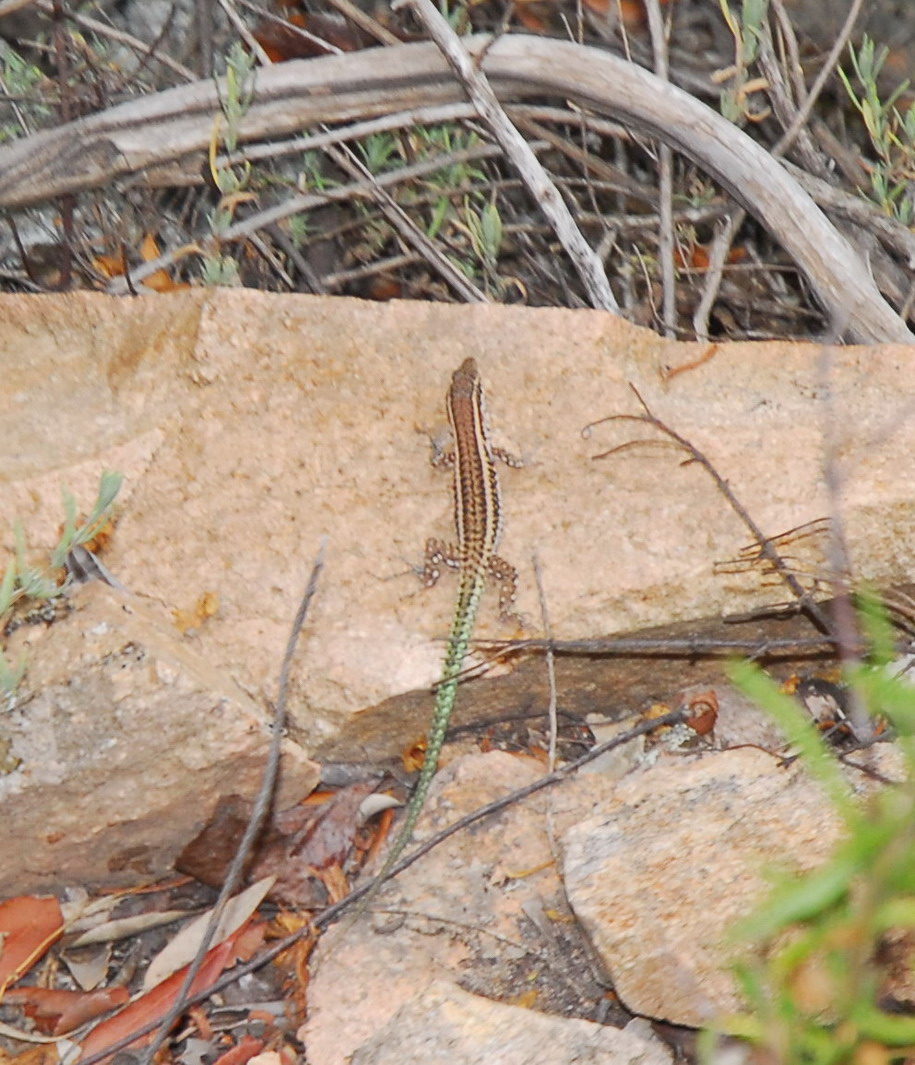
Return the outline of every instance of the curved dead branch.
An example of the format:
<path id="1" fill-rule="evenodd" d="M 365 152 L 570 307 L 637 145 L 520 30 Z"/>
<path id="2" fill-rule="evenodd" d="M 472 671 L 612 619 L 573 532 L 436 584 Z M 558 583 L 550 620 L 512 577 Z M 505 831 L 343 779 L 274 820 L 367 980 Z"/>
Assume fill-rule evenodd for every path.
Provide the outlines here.
<path id="1" fill-rule="evenodd" d="M 710 174 L 772 233 L 800 267 L 837 327 L 859 342 L 912 342 L 914 336 L 880 294 L 862 259 L 782 166 L 741 131 L 695 98 L 639 67 L 592 47 L 525 35 L 507 35 L 493 42 L 489 36 L 464 39 L 469 52 L 482 58 L 482 67 L 502 103 L 555 94 L 593 111 L 617 118 L 677 149 Z M 33 205 L 63 194 L 97 186 L 207 148 L 220 107 L 216 82 L 202 81 L 136 100 L 0 148 L 0 207 Z M 285 63 L 259 71 L 254 102 L 241 123 L 240 140 L 248 141 L 291 133 L 316 123 L 335 123 L 461 100 L 462 91 L 435 45 L 427 42 Z"/>

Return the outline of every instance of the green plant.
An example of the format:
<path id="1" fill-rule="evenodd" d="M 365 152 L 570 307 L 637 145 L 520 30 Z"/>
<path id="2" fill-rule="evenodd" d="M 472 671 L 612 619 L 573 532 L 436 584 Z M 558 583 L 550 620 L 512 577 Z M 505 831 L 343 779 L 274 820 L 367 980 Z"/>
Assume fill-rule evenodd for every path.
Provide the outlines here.
<path id="1" fill-rule="evenodd" d="M 219 202 L 209 216 L 210 229 L 217 247 L 231 225 L 238 205 L 254 198 L 249 189 L 252 172 L 251 163 L 245 160 L 238 164 L 218 160 L 220 144 L 229 158 L 237 149 L 242 119 L 250 108 L 254 94 L 256 69 L 254 57 L 238 42 L 234 42 L 227 55 L 225 81 L 225 94 L 220 96 L 221 115 L 216 117 L 210 142 L 209 153 L 210 172 L 214 183 L 220 194 Z M 200 277 L 207 286 L 221 285 L 232 286 L 239 284 L 238 265 L 235 260 L 212 251 L 205 255 Z"/>
<path id="2" fill-rule="evenodd" d="M 241 285 L 239 265 L 236 259 L 230 256 L 214 255 L 207 255 L 203 261 L 200 277 L 203 284 L 208 287 L 237 287 Z"/>
<path id="3" fill-rule="evenodd" d="M 915 102 L 900 113 L 896 105 L 909 86 L 909 80 L 903 82 L 883 101 L 880 96 L 878 78 L 889 53 L 885 45 L 877 49 L 873 40 L 865 35 L 858 50 L 848 46 L 857 89 L 848 75 L 840 68 L 839 75 L 854 106 L 861 116 L 876 157 L 871 165 L 870 174 L 872 197 L 885 213 L 907 226 L 912 223 L 915 213 L 912 184 L 915 173 Z"/>
<path id="4" fill-rule="evenodd" d="M 232 153 L 237 149 L 239 129 L 241 121 L 249 110 L 253 101 L 256 81 L 256 59 L 238 40 L 231 45 L 227 56 L 225 80 L 226 94 L 221 100 L 222 112 L 226 120 L 226 127 L 222 136 L 227 152 Z"/>
<path id="5" fill-rule="evenodd" d="M 51 556 L 51 567 L 56 568 L 62 567 L 68 554 L 74 547 L 90 542 L 110 519 L 115 502 L 123 482 L 123 475 L 106 470 L 100 477 L 98 494 L 92 509 L 86 520 L 77 526 L 77 505 L 71 492 L 64 490 L 63 495 L 65 514 L 65 522 L 61 537 Z"/>
<path id="6" fill-rule="evenodd" d="M 463 223 L 457 223 L 468 236 L 473 253 L 480 265 L 487 290 L 497 298 L 501 298 L 504 286 L 498 274 L 498 255 L 502 244 L 503 234 L 502 221 L 494 201 L 490 201 L 479 212 L 474 208 L 468 198 L 464 198 Z"/>
<path id="7" fill-rule="evenodd" d="M 456 190 L 464 192 L 475 198 L 482 198 L 486 176 L 480 168 L 463 161 L 457 161 L 448 163 L 428 177 L 420 184 L 424 187 L 440 193 L 433 203 L 430 221 L 426 228 L 426 235 L 433 240 L 437 237 L 445 223 L 454 219 L 457 213 L 452 199 Z M 440 126 L 421 127 L 412 132 L 411 138 L 417 159 L 421 160 L 440 155 L 451 156 L 457 153 L 466 151 L 479 143 L 479 135 L 460 126 L 445 124 Z"/>
<path id="8" fill-rule="evenodd" d="M 328 178 L 325 172 L 323 155 L 317 151 L 308 151 L 303 153 L 301 169 L 297 184 L 300 191 L 307 191 L 322 192 L 337 185 L 335 181 Z"/>
<path id="9" fill-rule="evenodd" d="M 438 170 L 422 179 L 400 185 L 397 190 L 398 201 L 414 215 L 430 240 L 435 240 L 446 226 L 457 222 L 459 213 L 454 200 L 461 194 L 483 201 L 486 177 L 483 171 L 465 161 L 456 160 L 447 162 Z M 446 123 L 432 126 L 420 126 L 405 132 L 402 139 L 387 133 L 370 135 L 358 144 L 358 148 L 366 166 L 374 175 L 402 167 L 408 159 L 420 163 L 443 156 L 448 159 L 479 144 L 479 135 L 458 125 Z M 308 176 L 310 186 L 319 189 L 327 180 L 312 173 Z M 390 237 L 390 227 L 385 223 L 378 247 L 382 247 Z M 428 209 L 428 219 L 424 225 L 419 220 Z M 427 207 L 430 189 L 433 194 L 431 210 Z M 465 270 L 466 264 L 458 264 Z"/>
<path id="10" fill-rule="evenodd" d="M 730 81 L 729 86 L 721 91 L 720 102 L 721 112 L 728 120 L 737 123 L 747 119 L 758 121 L 768 113 L 768 109 L 758 114 L 750 108 L 750 95 L 767 87 L 767 82 L 761 78 L 750 78 L 749 67 L 756 59 L 763 34 L 767 32 L 766 21 L 768 13 L 769 0 L 743 0 L 740 18 L 732 11 L 729 0 L 718 0 L 726 24 L 734 40 L 735 56 L 733 65 L 720 73 L 719 77 Z"/>
<path id="11" fill-rule="evenodd" d="M 14 527 L 15 557 L 7 566 L 0 581 L 0 636 L 10 611 L 21 600 L 42 602 L 60 596 L 68 582 L 61 574 L 68 555 L 75 547 L 86 544 L 94 539 L 111 518 L 115 502 L 123 481 L 122 474 L 106 471 L 101 474 L 97 498 L 90 513 L 84 521 L 77 523 L 77 505 L 71 492 L 64 490 L 63 495 L 65 518 L 59 541 L 51 552 L 47 566 L 41 567 L 28 563 L 25 533 L 21 523 L 17 521 Z M 13 696 L 25 673 L 26 664 L 23 658 L 14 666 L 10 666 L 0 646 L 0 688 L 8 698 Z"/>
<path id="12" fill-rule="evenodd" d="M 383 132 L 365 137 L 358 145 L 359 151 L 366 167 L 373 175 L 377 175 L 390 167 L 391 160 L 399 155 L 399 142 L 391 133 Z"/>
<path id="13" fill-rule="evenodd" d="M 0 650 L 0 690 L 8 704 L 13 700 L 26 671 L 27 663 L 23 653 L 15 666 L 11 666 L 1 648 Z"/>
<path id="14" fill-rule="evenodd" d="M 767 1062 L 819 1065 L 910 1060 L 915 1052 L 915 1017 L 894 1009 L 888 999 L 889 969 L 894 966 L 912 970 L 915 959 L 915 688 L 894 667 L 892 634 L 884 612 L 871 595 L 861 596 L 859 617 L 873 648 L 867 663 L 847 671 L 847 681 L 859 705 L 868 709 L 873 722 L 883 715 L 892 725 L 906 770 L 902 782 L 877 788 L 864 800 L 856 799 L 834 753 L 797 704 L 757 667 L 746 663 L 733 668 L 734 680 L 774 717 L 824 789 L 844 827 L 844 841 L 826 865 L 806 875 L 787 878 L 776 885 L 770 898 L 744 925 L 739 934 L 754 943 L 754 960 L 743 962 L 737 971 L 749 1011 L 727 1020 L 722 1029 L 758 1047 Z"/>
<path id="15" fill-rule="evenodd" d="M 12 700 L 24 676 L 26 668 L 26 661 L 24 655 L 20 656 L 19 662 L 14 667 L 9 664 L 2 648 L 0 648 L 0 688 L 7 700 Z M 0 582 L 0 620 L 4 617 L 13 604 L 16 587 L 16 564 L 10 564 L 5 571 Z"/>
<path id="16" fill-rule="evenodd" d="M 2 53 L 2 73 L 0 77 L 0 88 L 11 102 L 10 110 L 16 121 L 0 124 L 0 143 L 30 133 L 29 124 L 40 126 L 52 113 L 52 109 L 40 101 L 37 90 L 47 81 L 40 69 L 26 60 L 23 56 L 4 41 L 0 46 Z"/>

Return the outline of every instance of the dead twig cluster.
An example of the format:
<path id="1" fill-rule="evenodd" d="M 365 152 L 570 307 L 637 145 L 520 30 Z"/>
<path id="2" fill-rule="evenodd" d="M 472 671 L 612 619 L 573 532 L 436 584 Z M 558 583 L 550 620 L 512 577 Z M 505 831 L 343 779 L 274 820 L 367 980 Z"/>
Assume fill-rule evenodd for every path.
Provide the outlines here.
<path id="1" fill-rule="evenodd" d="M 580 302 L 655 322 L 671 335 L 711 336 L 729 321 L 734 335 L 753 335 L 722 311 L 741 276 L 774 285 L 767 301 L 749 297 L 745 303 L 798 319 L 789 330 L 800 336 L 815 330 L 813 305 L 801 312 L 805 284 L 835 331 L 862 342 L 912 340 L 896 308 L 912 300 L 895 258 L 908 239 L 903 228 L 845 192 L 856 208 L 855 229 L 842 234 L 817 204 L 848 218 L 833 178 L 835 141 L 814 113 L 855 24 L 858 0 L 809 89 L 791 22 L 780 3 L 759 36 L 760 77 L 751 87 L 767 92 L 777 129 L 768 148 L 676 83 L 702 88 L 701 78 L 681 65 L 673 8 L 665 23 L 657 3 L 646 6 L 655 73 L 584 43 L 523 34 L 457 36 L 420 0 L 410 7 L 435 43 L 399 44 L 398 34 L 340 2 L 335 22 L 318 34 L 253 5 L 223 5 L 227 35 L 239 37 L 252 58 L 232 64 L 225 78 L 190 80 L 191 68 L 113 26 L 75 14 L 72 23 L 111 46 L 133 48 L 142 71 L 167 69 L 186 83 L 85 114 L 66 43 L 69 9 L 43 0 L 34 8 L 54 16 L 62 123 L 0 146 L 0 202 L 18 231 L 22 209 L 62 202 L 66 255 L 52 285 L 69 284 L 69 274 L 117 293 L 162 280 L 166 269 L 192 278 L 228 258 L 248 270 L 240 248 L 262 267 L 245 281 L 316 291 L 355 291 L 386 276 L 393 294 L 445 295 L 465 300 L 524 298 L 531 302 Z M 805 280 L 791 295 L 787 261 L 774 272 L 738 260 L 754 247 L 745 237 L 746 211 Z M 698 183 L 717 182 L 739 210 L 713 194 L 707 211 L 684 211 L 676 185 L 690 176 Z M 115 269 L 86 229 L 89 211 L 105 226 L 130 270 Z M 161 216 L 163 189 L 196 188 L 200 204 Z M 320 56 L 275 63 L 279 31 Z M 37 267 L 37 253 L 20 242 L 19 252 L 33 286 L 50 276 Z M 330 271 L 314 257 L 343 241 L 351 245 Z M 159 246 L 136 262 L 142 228 L 156 230 Z M 319 217 L 318 232 L 304 241 L 292 220 Z M 655 154 L 661 171 L 657 192 L 643 175 Z M 608 162 L 607 148 L 615 143 L 630 156 L 622 167 Z M 806 168 L 802 174 L 787 170 L 777 158 L 788 153 Z M 209 232 L 201 225 L 215 185 L 218 192 Z M 561 281 L 565 265 L 548 247 L 555 237 L 573 273 Z M 347 49 L 337 44 L 338 22 L 350 26 Z M 693 275 L 703 282 L 697 301 L 687 294 Z M 748 79 L 749 60 L 742 52 L 736 74 Z M 315 153 L 306 172 L 296 162 L 304 152 Z M 119 205 L 111 197 L 112 183 L 129 197 Z M 549 97 L 564 106 L 530 105 Z M 656 230 L 657 252 L 644 242 Z"/>

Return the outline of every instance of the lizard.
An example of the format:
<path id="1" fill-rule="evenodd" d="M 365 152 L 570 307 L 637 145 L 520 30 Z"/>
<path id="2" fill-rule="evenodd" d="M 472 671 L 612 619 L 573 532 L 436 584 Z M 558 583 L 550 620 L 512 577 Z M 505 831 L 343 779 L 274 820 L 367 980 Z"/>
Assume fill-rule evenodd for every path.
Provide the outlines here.
<path id="1" fill-rule="evenodd" d="M 438 539 L 428 539 L 422 577 L 424 586 L 432 587 L 440 576 L 443 563 L 460 569 L 460 582 L 442 670 L 431 719 L 424 764 L 407 809 L 403 825 L 369 891 L 360 902 L 354 920 L 360 916 L 386 879 L 411 839 L 436 770 L 456 698 L 459 677 L 469 648 L 485 583 L 490 576 L 500 583 L 500 611 L 505 617 L 515 596 L 517 572 L 496 553 L 503 529 L 499 479 L 495 464 L 496 456 L 513 465 L 521 464 L 491 445 L 483 387 L 475 359 L 467 357 L 453 374 L 445 403 L 454 440 L 453 473 L 454 510 L 457 539 L 456 550 Z"/>

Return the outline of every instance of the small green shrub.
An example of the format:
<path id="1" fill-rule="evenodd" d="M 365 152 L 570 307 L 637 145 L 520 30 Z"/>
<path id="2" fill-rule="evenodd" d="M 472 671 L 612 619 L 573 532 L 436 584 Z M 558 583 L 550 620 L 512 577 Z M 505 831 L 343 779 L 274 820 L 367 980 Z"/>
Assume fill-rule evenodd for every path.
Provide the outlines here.
<path id="1" fill-rule="evenodd" d="M 864 596 L 860 615 L 862 627 L 870 637 L 871 653 L 867 662 L 846 672 L 851 691 L 873 720 L 890 723 L 906 769 L 902 782 L 877 786 L 867 800 L 857 800 L 834 753 L 797 703 L 757 667 L 746 663 L 733 668 L 734 680 L 774 717 L 830 799 L 845 828 L 844 840 L 828 863 L 812 873 L 784 879 L 738 933 L 753 945 L 752 959 L 739 965 L 738 976 L 749 1010 L 726 1021 L 721 1029 L 754 1045 L 768 1062 L 830 1065 L 911 1060 L 915 1052 L 915 1004 L 893 1000 L 890 972 L 915 971 L 915 688 L 894 663 L 892 634 L 884 613 L 871 597 Z M 711 1037 L 706 1033 L 706 1050 L 710 1053 Z"/>
<path id="2" fill-rule="evenodd" d="M 911 225 L 915 216 L 915 200 L 912 183 L 915 176 L 915 102 L 902 112 L 895 106 L 909 87 L 908 79 L 897 86 L 886 100 L 881 99 L 878 78 L 889 54 L 885 46 L 877 48 L 873 40 L 865 35 L 859 48 L 848 47 L 854 79 L 840 69 L 839 73 L 849 97 L 862 119 L 876 157 L 869 165 L 872 198 L 884 212 L 906 226 Z"/>
<path id="3" fill-rule="evenodd" d="M 67 578 L 63 572 L 68 554 L 76 547 L 91 542 L 111 518 L 115 502 L 123 481 L 121 474 L 106 471 L 101 475 L 97 498 L 91 512 L 83 522 L 77 524 L 77 505 L 71 493 L 64 489 L 63 495 L 65 519 L 59 542 L 51 552 L 47 566 L 39 567 L 28 563 L 25 533 L 21 523 L 17 521 L 14 532 L 15 540 L 15 557 L 7 566 L 0 581 L 0 637 L 13 607 L 20 601 L 46 601 L 61 595 L 67 584 Z M 0 645 L 0 690 L 10 701 L 14 696 L 26 672 L 26 663 L 23 658 L 15 665 L 10 665 Z"/>

